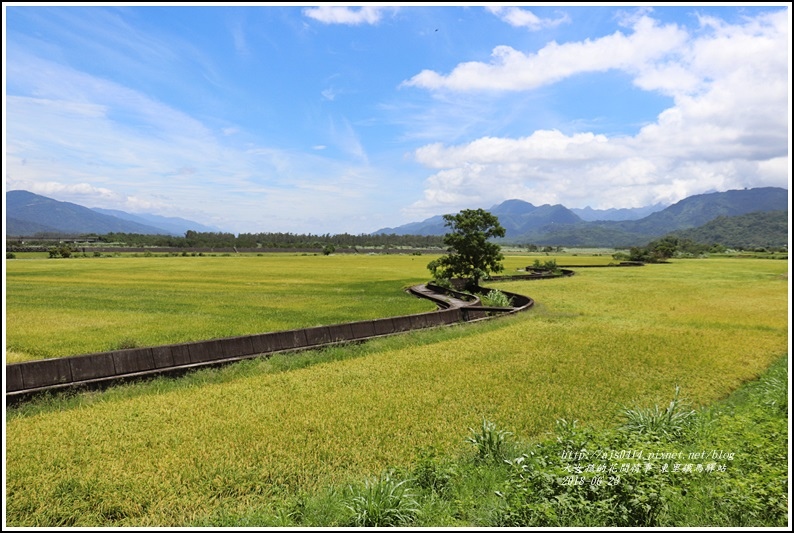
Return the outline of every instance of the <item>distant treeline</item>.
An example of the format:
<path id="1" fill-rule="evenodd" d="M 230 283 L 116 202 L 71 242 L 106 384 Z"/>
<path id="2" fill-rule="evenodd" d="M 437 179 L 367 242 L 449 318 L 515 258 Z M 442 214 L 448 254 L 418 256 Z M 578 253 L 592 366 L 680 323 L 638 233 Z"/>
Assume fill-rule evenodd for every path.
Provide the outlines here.
<path id="1" fill-rule="evenodd" d="M 69 235 L 61 233 L 43 233 L 22 237 L 7 235 L 6 251 L 23 251 L 32 248 L 46 249 L 54 243 L 92 243 L 96 246 L 140 248 L 217 249 L 306 249 L 321 250 L 367 248 L 445 249 L 442 236 L 382 234 L 342 234 L 242 233 L 236 236 L 232 233 L 187 231 L 184 236 L 120 233 Z M 789 224 L 787 211 L 768 211 L 728 217 L 721 216 L 699 227 L 673 232 L 659 237 L 634 235 L 631 239 L 624 239 L 604 228 L 584 225 L 572 225 L 554 234 L 554 244 L 535 239 L 536 244 L 526 244 L 534 240 L 498 240 L 501 244 L 524 247 L 529 251 L 559 251 L 564 247 L 587 246 L 602 242 L 601 247 L 646 249 L 656 255 L 658 244 L 666 251 L 674 241 L 676 252 L 696 255 L 725 249 L 750 250 L 787 251 Z"/>
<path id="2" fill-rule="evenodd" d="M 220 232 L 198 232 L 190 230 L 182 236 L 135 234 L 131 233 L 109 233 L 102 235 L 93 234 L 76 236 L 50 235 L 40 234 L 19 239 L 17 244 L 21 245 L 23 240 L 26 246 L 35 245 L 38 238 L 42 245 L 49 245 L 53 239 L 64 241 L 87 242 L 102 246 L 186 248 L 238 248 L 242 249 L 259 248 L 325 248 L 329 246 L 343 248 L 380 248 L 393 247 L 422 249 L 443 247 L 442 236 L 434 236 L 383 234 L 375 235 L 327 234 L 323 235 L 282 233 L 242 233 L 238 235 Z M 9 238 L 6 246 L 13 246 L 17 240 Z"/>

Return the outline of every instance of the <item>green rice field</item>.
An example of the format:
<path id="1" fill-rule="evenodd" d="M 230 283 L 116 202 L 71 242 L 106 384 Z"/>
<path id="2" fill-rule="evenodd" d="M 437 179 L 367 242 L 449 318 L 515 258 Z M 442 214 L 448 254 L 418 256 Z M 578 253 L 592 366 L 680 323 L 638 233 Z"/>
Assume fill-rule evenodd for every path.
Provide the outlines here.
<path id="1" fill-rule="evenodd" d="M 436 309 L 433 304 L 408 295 L 403 288 L 426 280 L 426 258 L 414 256 L 389 256 L 345 255 L 329 256 L 269 254 L 260 256 L 196 257 L 128 257 L 78 258 L 65 260 L 17 259 L 7 262 L 7 363 L 106 351 L 120 348 L 152 346 L 308 327 L 429 311 Z"/>
<path id="2" fill-rule="evenodd" d="M 493 287 L 528 295 L 537 301 L 530 311 L 489 321 L 417 332 L 319 351 L 254 360 L 177 379 L 164 378 L 66 398 L 55 397 L 6 411 L 6 517 L 8 526 L 189 526 L 276 509 L 286 500 L 411 464 L 428 446 L 449 457 L 461 452 L 467 430 L 487 419 L 530 440 L 548 436 L 558 418 L 577 419 L 591 427 L 610 427 L 620 406 L 666 404 L 677 384 L 695 406 L 711 404 L 760 374 L 788 350 L 788 263 L 776 260 L 713 258 L 627 268 L 581 268 L 572 278 L 491 283 Z M 107 349 L 115 340 L 103 327 L 119 328 L 142 345 L 323 324 L 427 310 L 427 304 L 402 294 L 402 287 L 427 280 L 427 256 L 287 256 L 238 258 L 110 258 L 61 261 L 8 261 L 8 348 L 23 358 Z M 264 310 L 278 301 L 288 318 L 270 318 L 265 311 L 250 311 L 258 317 L 238 329 L 230 325 L 246 315 L 236 309 L 239 302 Z M 507 256 L 505 274 L 531 264 L 535 256 Z M 610 262 L 608 257 L 555 257 L 559 264 Z M 128 322 L 144 324 L 168 323 L 164 333 L 149 333 L 146 324 L 128 330 Z M 83 344 L 82 335 L 101 338 L 97 345 Z M 254 282 L 261 299 L 246 296 Z M 307 311 L 309 301 L 318 303 L 321 313 Z M 299 294 L 275 287 L 288 282 Z M 35 333 L 26 333 L 26 321 L 33 320 Z M 181 313 L 191 317 L 174 326 Z"/>

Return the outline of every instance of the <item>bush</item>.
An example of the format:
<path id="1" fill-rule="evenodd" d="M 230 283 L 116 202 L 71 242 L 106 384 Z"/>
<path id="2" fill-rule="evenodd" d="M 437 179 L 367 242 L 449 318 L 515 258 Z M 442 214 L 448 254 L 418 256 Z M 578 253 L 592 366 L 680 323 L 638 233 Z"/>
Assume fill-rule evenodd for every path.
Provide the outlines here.
<path id="1" fill-rule="evenodd" d="M 537 259 L 533 263 L 533 265 L 528 269 L 533 270 L 547 272 L 555 273 L 559 271 L 556 261 L 554 259 L 543 262 Z"/>
<path id="2" fill-rule="evenodd" d="M 52 247 L 48 249 L 48 253 L 50 258 L 56 258 L 58 257 L 67 258 L 71 257 L 72 251 L 69 246 L 62 246 L 60 247 Z"/>
<path id="3" fill-rule="evenodd" d="M 485 307 L 512 307 L 512 299 L 502 292 L 498 290 L 494 289 L 488 292 L 485 296 L 481 297 L 481 301 Z"/>
<path id="4" fill-rule="evenodd" d="M 432 283 L 437 286 L 442 288 L 449 289 L 453 289 L 453 284 L 451 280 L 452 279 L 448 279 L 440 278 L 441 279 L 436 279 L 432 280 Z"/>
<path id="5" fill-rule="evenodd" d="M 453 462 L 444 464 L 439 461 L 438 452 L 432 448 L 423 450 L 412 472 L 414 483 L 417 487 L 431 491 L 437 494 L 445 493 L 448 489 L 452 480 L 456 473 L 456 467 Z"/>
<path id="6" fill-rule="evenodd" d="M 665 478 L 660 469 L 647 470 L 630 468 L 634 465 L 612 451 L 638 449 L 639 440 L 635 436 L 625 432 L 597 432 L 576 429 L 576 424 L 562 420 L 557 423 L 557 441 L 537 444 L 531 452 L 510 461 L 511 473 L 502 490 L 497 492 L 503 503 L 496 515 L 496 525 L 503 527 L 554 527 L 591 526 L 614 527 L 657 526 L 665 506 Z"/>

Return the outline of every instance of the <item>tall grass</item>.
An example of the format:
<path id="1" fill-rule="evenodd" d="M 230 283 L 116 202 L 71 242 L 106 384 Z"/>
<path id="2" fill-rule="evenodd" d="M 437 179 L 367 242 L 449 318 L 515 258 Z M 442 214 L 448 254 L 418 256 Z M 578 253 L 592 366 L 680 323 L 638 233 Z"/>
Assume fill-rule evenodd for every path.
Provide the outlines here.
<path id="1" fill-rule="evenodd" d="M 714 402 L 763 372 L 772 360 L 786 353 L 788 338 L 788 289 L 784 262 L 724 259 L 691 261 L 629 269 L 589 269 L 568 279 L 499 283 L 498 288 L 529 295 L 537 301 L 532 311 L 490 322 L 415 333 L 356 346 L 335 348 L 335 356 L 287 371 L 273 372 L 267 361 L 247 362 L 239 370 L 206 371 L 184 381 L 163 380 L 90 395 L 91 401 L 49 399 L 48 405 L 6 413 L 6 496 L 8 525 L 175 526 L 214 522 L 219 517 L 251 516 L 252 510 L 277 509 L 325 486 L 353 484 L 393 467 L 407 467 L 430 446 L 445 458 L 465 451 L 461 428 L 476 427 L 485 419 L 532 440 L 553 432 L 556 419 L 579 419 L 594 427 L 613 425 L 621 406 L 666 403 L 676 384 L 681 386 L 694 408 Z"/>
<path id="2" fill-rule="evenodd" d="M 661 409 L 658 404 L 651 408 L 623 408 L 622 413 L 626 420 L 622 426 L 625 430 L 642 435 L 653 435 L 658 434 L 670 437 L 678 436 L 686 429 L 687 425 L 696 413 L 693 409 L 688 408 L 684 400 L 680 399 L 680 387 L 676 386 L 674 396 L 665 409 Z"/>
<path id="3" fill-rule="evenodd" d="M 350 495 L 348 501 L 345 505 L 350 512 L 349 526 L 358 527 L 383 527 L 408 525 L 416 519 L 419 510 L 417 502 L 407 485 L 407 480 L 397 481 L 388 472 L 375 479 L 366 480 L 363 488 L 349 487 Z"/>
<path id="4" fill-rule="evenodd" d="M 465 440 L 476 447 L 478 460 L 484 462 L 503 462 L 508 456 L 508 451 L 510 446 L 511 432 L 497 428 L 495 423 L 484 419 L 479 429 L 469 428 L 470 434 Z"/>

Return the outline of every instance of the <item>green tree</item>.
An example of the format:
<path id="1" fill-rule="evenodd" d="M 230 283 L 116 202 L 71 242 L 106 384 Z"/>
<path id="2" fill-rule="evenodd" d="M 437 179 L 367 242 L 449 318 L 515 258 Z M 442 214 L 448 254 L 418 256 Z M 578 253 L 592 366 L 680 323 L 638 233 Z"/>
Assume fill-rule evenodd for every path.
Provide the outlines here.
<path id="1" fill-rule="evenodd" d="M 670 236 L 666 236 L 656 241 L 649 243 L 648 247 L 654 256 L 659 260 L 664 260 L 673 257 L 680 247 L 680 243 L 678 238 Z"/>
<path id="2" fill-rule="evenodd" d="M 449 254 L 430 262 L 428 268 L 436 280 L 449 280 L 457 277 L 466 279 L 467 288 L 475 288 L 479 286 L 479 280 L 493 272 L 503 271 L 501 262 L 504 258 L 500 245 L 487 241 L 493 237 L 505 237 L 505 230 L 500 224 L 497 217 L 482 209 L 464 210 L 455 215 L 444 215 L 445 225 L 452 230 L 444 236 L 443 240 Z"/>
<path id="3" fill-rule="evenodd" d="M 49 257 L 52 258 L 62 257 L 63 258 L 67 258 L 71 257 L 72 251 L 70 247 L 65 245 L 58 247 L 51 247 L 48 249 Z"/>

